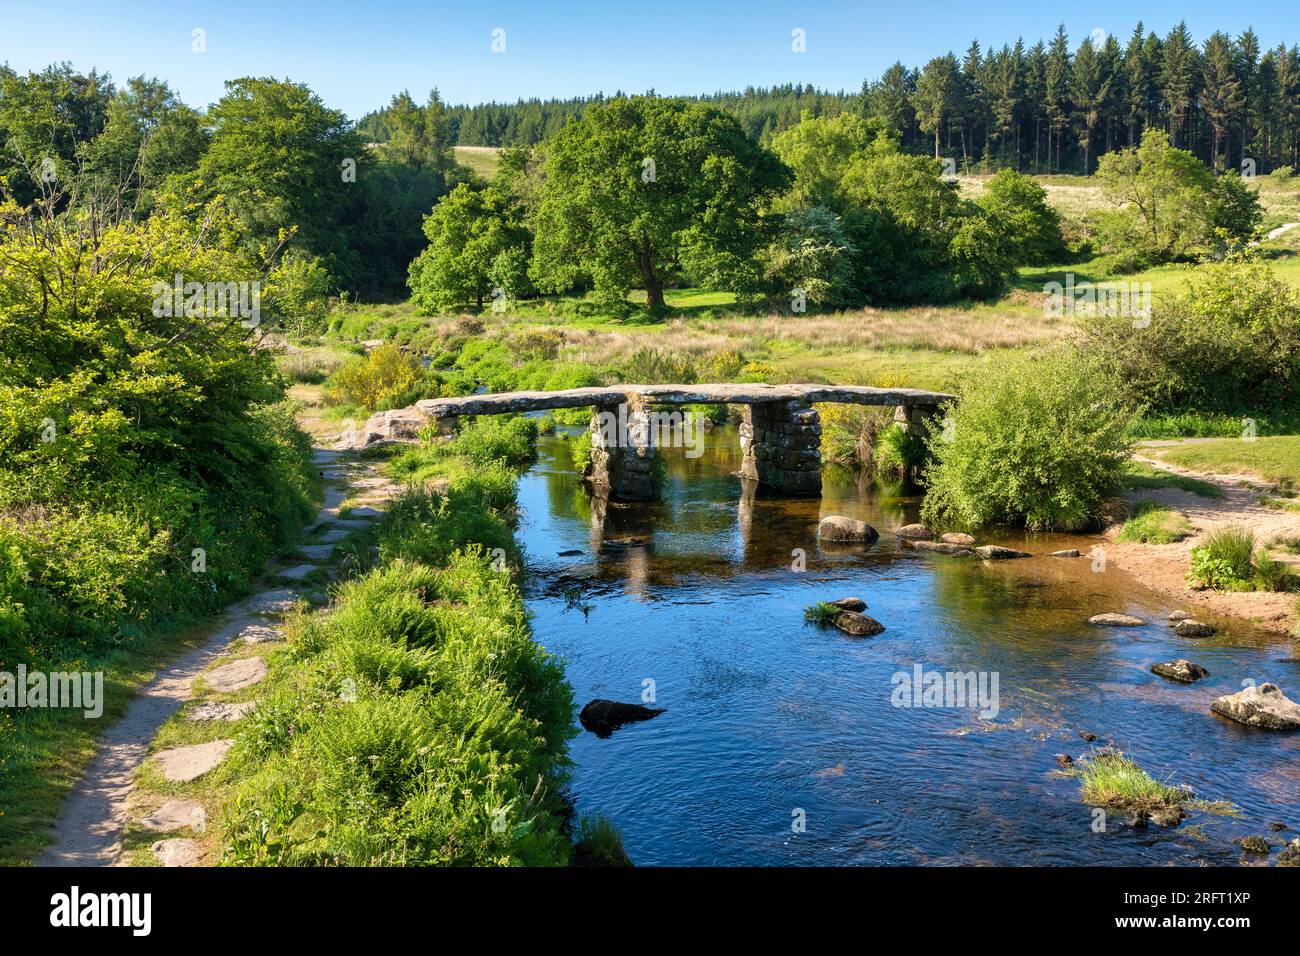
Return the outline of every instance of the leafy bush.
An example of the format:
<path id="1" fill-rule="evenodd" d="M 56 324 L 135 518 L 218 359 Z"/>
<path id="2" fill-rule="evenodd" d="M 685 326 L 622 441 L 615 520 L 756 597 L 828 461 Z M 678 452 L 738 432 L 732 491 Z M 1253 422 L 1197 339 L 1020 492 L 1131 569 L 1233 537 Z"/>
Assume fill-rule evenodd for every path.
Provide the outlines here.
<path id="1" fill-rule="evenodd" d="M 1206 536 L 1204 543 L 1191 550 L 1191 569 L 1188 575 L 1189 582 L 1198 586 L 1218 590 L 1245 591 L 1253 589 L 1255 534 L 1250 529 L 1230 526 L 1214 530 Z"/>
<path id="2" fill-rule="evenodd" d="M 1061 261 L 1066 252 L 1059 215 L 1047 201 L 1047 191 L 1031 178 L 1010 169 L 1003 169 L 988 180 L 978 202 L 994 219 L 1007 238 L 1013 258 L 1019 263 L 1040 264 Z"/>
<path id="3" fill-rule="evenodd" d="M 924 465 L 927 458 L 927 446 L 925 441 L 917 432 L 905 430 L 900 422 L 892 422 L 879 433 L 876 443 L 873 447 L 873 467 L 881 474 L 904 477 Z"/>
<path id="4" fill-rule="evenodd" d="M 538 431 L 538 420 L 521 416 L 481 416 L 463 428 L 449 447 L 450 452 L 464 457 L 475 464 L 486 465 L 499 460 L 517 466 L 525 465 L 533 459 Z"/>
<path id="5" fill-rule="evenodd" d="M 1187 294 L 1155 306 L 1149 324 L 1138 328 L 1130 318 L 1096 318 L 1088 321 L 1088 346 L 1116 368 L 1129 394 L 1161 412 L 1201 411 L 1239 414 L 1279 409 L 1295 404 L 1300 383 L 1300 292 L 1275 277 L 1265 265 L 1235 256 L 1222 262 L 1203 266 L 1189 278 Z"/>
<path id="6" fill-rule="evenodd" d="M 376 410 L 385 405 L 392 406 L 396 401 L 414 388 L 420 379 L 421 370 L 417 362 L 389 342 L 372 349 L 366 359 L 346 365 L 331 376 L 327 384 L 328 392 L 349 403 L 368 410 Z"/>
<path id="7" fill-rule="evenodd" d="M 1123 469 L 1133 447 L 1126 430 L 1134 412 L 1114 374 L 1097 359 L 1079 351 L 1062 349 L 976 368 L 962 384 L 960 400 L 949 412 L 951 423 L 931 434 L 929 447 L 935 463 L 926 472 L 928 488 L 922 514 L 927 523 L 971 528 L 997 524 L 1022 524 L 1031 529 L 1079 529 L 1093 522 L 1104 499 L 1120 488 Z"/>

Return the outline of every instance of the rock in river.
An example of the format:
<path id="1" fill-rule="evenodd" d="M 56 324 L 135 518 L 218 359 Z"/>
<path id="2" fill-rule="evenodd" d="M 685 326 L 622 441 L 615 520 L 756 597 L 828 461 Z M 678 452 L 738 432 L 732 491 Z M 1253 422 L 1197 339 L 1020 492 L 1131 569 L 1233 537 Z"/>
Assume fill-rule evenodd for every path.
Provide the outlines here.
<path id="1" fill-rule="evenodd" d="M 1109 612 L 1095 615 L 1087 620 L 1089 624 L 1102 626 L 1125 627 L 1135 627 L 1142 626 L 1146 623 L 1142 619 L 1129 615 L 1118 613 Z"/>
<path id="2" fill-rule="evenodd" d="M 1218 697 L 1211 704 L 1212 711 L 1228 718 L 1250 726 L 1274 730 L 1291 730 L 1300 729 L 1300 706 L 1288 699 L 1274 683 L 1264 683 L 1254 687 L 1249 687 L 1235 694 Z"/>
<path id="3" fill-rule="evenodd" d="M 1172 626 L 1181 621 L 1189 619 L 1191 616 L 1188 612 L 1180 610 L 1176 610 L 1169 613 L 1168 620 Z"/>
<path id="4" fill-rule="evenodd" d="M 990 545 L 986 545 L 974 549 L 979 556 L 986 560 L 997 560 L 1032 557 L 1029 553 L 1005 547 Z"/>
<path id="5" fill-rule="evenodd" d="M 1184 659 L 1178 659 L 1173 661 L 1154 664 L 1151 668 L 1151 672 L 1168 679 L 1184 683 L 1192 683 L 1209 675 L 1204 667 Z"/>
<path id="6" fill-rule="evenodd" d="M 1079 549 L 1065 549 L 1053 552 L 1048 556 L 1060 558 L 1077 558 L 1081 556 Z"/>
<path id="7" fill-rule="evenodd" d="M 602 699 L 594 699 L 584 706 L 579 716 L 580 722 L 584 728 L 602 737 L 607 737 L 616 729 L 624 724 L 636 722 L 650 719 L 664 712 L 662 708 L 651 708 L 643 705 L 618 702 Z"/>
<path id="8" fill-rule="evenodd" d="M 819 527 L 819 538 L 830 541 L 855 541 L 868 542 L 875 541 L 879 536 L 877 531 L 872 526 L 865 522 L 839 515 L 829 515 L 820 520 Z"/>
<path id="9" fill-rule="evenodd" d="M 1182 637 L 1209 637 L 1216 633 L 1214 626 L 1189 618 L 1177 622 L 1175 626 L 1175 633 Z"/>
<path id="10" fill-rule="evenodd" d="M 950 532 L 941 535 L 939 540 L 944 543 L 968 547 L 972 547 L 975 543 L 975 538 L 969 534 L 957 532 Z"/>
<path id="11" fill-rule="evenodd" d="M 911 540 L 931 540 L 934 536 L 933 532 L 923 524 L 915 523 L 900 527 L 893 532 L 898 537 Z"/>
<path id="12" fill-rule="evenodd" d="M 941 541 L 937 542 L 933 541 L 918 540 L 911 542 L 916 548 L 956 556 L 965 556 L 972 553 L 971 548 L 954 543 Z"/>
<path id="13" fill-rule="evenodd" d="M 867 605 L 865 601 L 856 597 L 847 597 L 834 600 L 826 603 L 845 611 L 860 612 L 867 610 Z"/>
<path id="14" fill-rule="evenodd" d="M 843 632 L 852 636 L 861 637 L 868 637 L 877 635 L 885 630 L 884 625 L 872 618 L 864 614 L 852 611 L 842 611 L 832 619 L 832 623 Z"/>

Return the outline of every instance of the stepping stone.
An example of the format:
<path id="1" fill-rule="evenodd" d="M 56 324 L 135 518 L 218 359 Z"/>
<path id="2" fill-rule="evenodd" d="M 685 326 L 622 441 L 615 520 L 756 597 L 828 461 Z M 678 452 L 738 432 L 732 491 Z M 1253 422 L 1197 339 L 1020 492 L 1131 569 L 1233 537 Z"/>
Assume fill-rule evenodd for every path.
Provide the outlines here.
<path id="1" fill-rule="evenodd" d="M 939 540 L 943 543 L 952 544 L 967 547 L 973 547 L 975 543 L 975 538 L 969 534 L 956 532 L 949 532 L 941 535 Z"/>
<path id="2" fill-rule="evenodd" d="M 371 507 L 355 507 L 349 510 L 347 517 L 343 521 L 351 521 L 355 519 L 375 519 L 381 517 L 384 512 Z"/>
<path id="3" fill-rule="evenodd" d="M 1102 613 L 1089 618 L 1088 623 L 1094 625 L 1120 627 L 1134 627 L 1143 626 L 1146 622 L 1139 618 L 1121 613 Z"/>
<path id="4" fill-rule="evenodd" d="M 1213 636 L 1217 630 L 1211 625 L 1188 618 L 1177 622 L 1174 628 L 1175 632 L 1178 636 L 1196 638 Z"/>
<path id="5" fill-rule="evenodd" d="M 312 573 L 318 570 L 318 565 L 305 563 L 276 572 L 277 577 L 291 580 L 300 581 L 304 579 Z"/>
<path id="6" fill-rule="evenodd" d="M 264 592 L 251 599 L 247 606 L 252 613 L 263 615 L 277 615 L 286 613 L 294 608 L 300 596 L 297 592 L 287 589 L 276 589 Z"/>
<path id="7" fill-rule="evenodd" d="M 299 548 L 299 554 L 303 557 L 308 559 L 317 561 L 328 560 L 332 555 L 335 549 L 334 544 L 319 544 L 317 545 L 307 545 Z"/>
<path id="8" fill-rule="evenodd" d="M 333 545 L 349 537 L 355 529 L 332 526 L 321 535 L 318 539 L 321 545 Z"/>
<path id="9" fill-rule="evenodd" d="M 218 667 L 202 676 L 205 684 L 210 688 L 221 693 L 231 693 L 261 682 L 267 676 L 267 667 L 265 659 L 261 657 L 248 657 Z"/>
<path id="10" fill-rule="evenodd" d="M 245 701 L 236 703 L 212 702 L 204 702 L 197 705 L 187 713 L 186 720 L 195 722 L 228 721 L 239 720 L 256 707 L 257 701 Z"/>
<path id="11" fill-rule="evenodd" d="M 254 645 L 263 643 L 283 641 L 284 637 L 282 629 L 260 624 L 246 626 L 239 634 L 237 640 L 246 645 Z"/>
<path id="12" fill-rule="evenodd" d="M 933 532 L 923 524 L 913 523 L 895 529 L 893 534 L 901 538 L 915 540 L 930 540 L 934 538 Z"/>
<path id="13" fill-rule="evenodd" d="M 202 744 L 174 748 L 160 752 L 156 756 L 160 770 L 165 779 L 174 782 L 186 783 L 197 779 L 220 764 L 235 741 L 229 739 L 225 739 Z"/>
<path id="14" fill-rule="evenodd" d="M 916 540 L 910 542 L 916 549 L 956 556 L 966 556 L 972 553 L 971 549 L 962 545 L 950 542 L 940 541 Z"/>
<path id="15" fill-rule="evenodd" d="M 206 812 L 201 805 L 192 801 L 172 798 L 141 820 L 141 825 L 154 832 L 167 832 L 189 827 L 199 832 L 204 831 L 206 824 Z"/>
<path id="16" fill-rule="evenodd" d="M 1010 548 L 992 545 L 986 545 L 974 549 L 979 556 L 986 560 L 998 560 L 1033 557 L 1029 553 Z"/>
<path id="17" fill-rule="evenodd" d="M 1150 669 L 1154 674 L 1182 683 L 1192 683 L 1208 676 L 1208 672 L 1204 667 L 1184 659 L 1178 659 L 1173 661 L 1154 664 Z"/>
<path id="18" fill-rule="evenodd" d="M 182 838 L 171 838 L 154 843 L 151 849 L 155 856 L 164 867 L 198 867 L 201 854 L 199 846 L 194 840 Z"/>

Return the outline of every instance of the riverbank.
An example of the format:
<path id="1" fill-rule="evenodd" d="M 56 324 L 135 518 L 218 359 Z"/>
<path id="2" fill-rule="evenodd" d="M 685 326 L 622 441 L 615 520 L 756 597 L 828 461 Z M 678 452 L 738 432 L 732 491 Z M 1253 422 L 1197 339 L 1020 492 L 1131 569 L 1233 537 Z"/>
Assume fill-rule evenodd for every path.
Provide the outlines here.
<path id="1" fill-rule="evenodd" d="M 1152 589 L 1184 603 L 1189 611 L 1201 608 L 1213 613 L 1244 619 L 1271 634 L 1295 634 L 1299 625 L 1296 594 L 1258 591 L 1234 592 L 1194 589 L 1187 584 L 1192 549 L 1202 543 L 1212 530 L 1234 526 L 1251 530 L 1262 547 L 1300 540 L 1300 512 L 1270 504 L 1288 484 L 1288 475 L 1280 472 L 1263 474 L 1238 466 L 1220 471 L 1195 471 L 1164 460 L 1167 453 L 1177 461 L 1191 454 L 1199 462 L 1222 462 L 1229 452 L 1240 455 L 1256 446 L 1238 441 L 1162 442 L 1141 444 L 1134 460 L 1160 472 L 1190 480 L 1184 487 L 1162 486 L 1133 488 L 1123 496 L 1131 506 L 1144 501 L 1175 510 L 1186 518 L 1192 533 L 1170 544 L 1149 544 L 1117 540 L 1123 525 L 1117 524 L 1107 530 L 1106 559 Z M 1193 492 L 1197 481 L 1211 486 L 1202 493 Z M 1279 548 L 1274 555 L 1284 560 L 1295 558 Z M 1254 456 L 1270 461 L 1267 448 Z M 1289 468 L 1300 471 L 1300 462 L 1293 462 Z"/>

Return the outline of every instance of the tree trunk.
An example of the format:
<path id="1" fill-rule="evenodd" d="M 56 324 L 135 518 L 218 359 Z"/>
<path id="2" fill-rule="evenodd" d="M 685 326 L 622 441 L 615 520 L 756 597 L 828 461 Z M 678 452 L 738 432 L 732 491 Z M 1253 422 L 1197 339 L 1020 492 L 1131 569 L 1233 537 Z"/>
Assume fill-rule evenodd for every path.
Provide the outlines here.
<path id="1" fill-rule="evenodd" d="M 637 256 L 637 264 L 647 295 L 647 309 L 652 312 L 666 308 L 663 292 L 663 283 L 654 270 L 649 239 L 643 234 L 641 248 Z"/>

